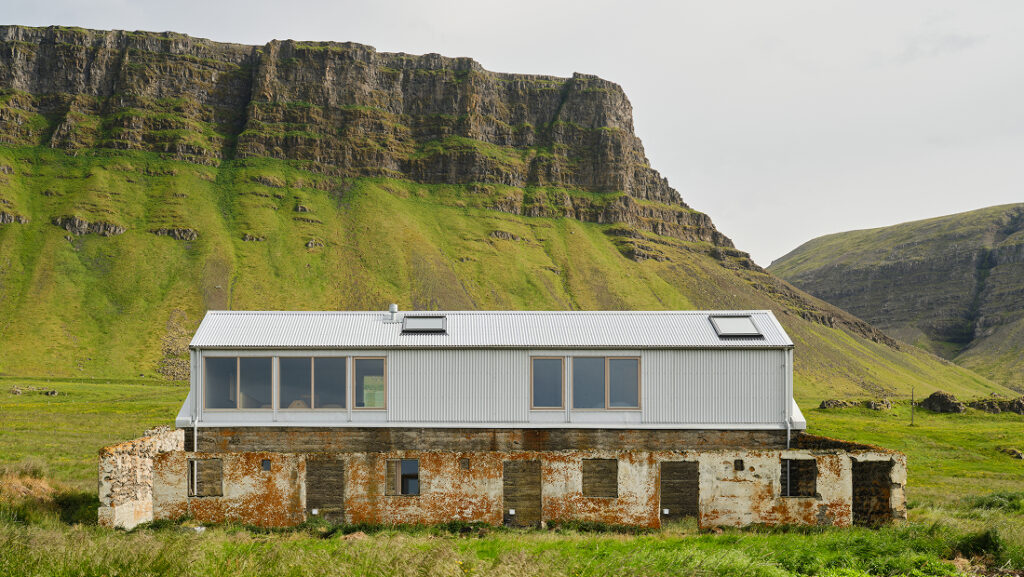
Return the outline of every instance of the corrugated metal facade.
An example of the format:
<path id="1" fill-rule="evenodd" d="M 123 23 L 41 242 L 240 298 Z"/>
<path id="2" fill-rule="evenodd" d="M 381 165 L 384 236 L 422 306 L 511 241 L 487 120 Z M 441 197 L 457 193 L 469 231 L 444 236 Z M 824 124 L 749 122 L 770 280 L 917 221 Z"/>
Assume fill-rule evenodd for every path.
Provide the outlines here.
<path id="1" fill-rule="evenodd" d="M 786 352 L 776 350 L 690 350 L 670 351 L 656 350 L 645 353 L 643 400 L 645 423 L 673 423 L 681 421 L 698 424 L 771 424 L 784 423 L 787 399 L 786 390 Z"/>
<path id="2" fill-rule="evenodd" d="M 204 411 L 200 426 L 256 426 L 274 424 L 293 426 L 339 426 L 362 425 L 427 426 L 673 428 L 785 428 L 790 395 L 787 389 L 788 351 L 767 349 L 693 349 L 625 351 L 613 349 L 463 349 L 455 350 L 403 349 L 374 353 L 387 359 L 387 410 L 375 411 L 350 409 L 343 412 L 289 411 Z M 577 356 L 617 356 L 622 355 L 640 357 L 640 410 L 572 410 L 572 359 Z M 566 408 L 561 410 L 530 411 L 530 358 L 534 356 L 565 357 L 564 397 Z M 210 351 L 195 354 L 225 355 L 295 355 L 297 351 Z M 334 350 L 299 352 L 303 355 L 339 354 Z M 187 426 L 188 406 L 179 415 L 179 426 Z M 202 376 L 194 373 L 193 390 L 201 390 Z M 352 383 L 352 365 L 350 361 L 348 383 Z"/>
<path id="3" fill-rule="evenodd" d="M 389 354 L 389 401 L 388 420 L 402 422 L 457 423 L 526 423 L 529 415 L 529 357 L 524 351 L 510 350 L 477 349 L 473 350 L 400 350 Z"/>

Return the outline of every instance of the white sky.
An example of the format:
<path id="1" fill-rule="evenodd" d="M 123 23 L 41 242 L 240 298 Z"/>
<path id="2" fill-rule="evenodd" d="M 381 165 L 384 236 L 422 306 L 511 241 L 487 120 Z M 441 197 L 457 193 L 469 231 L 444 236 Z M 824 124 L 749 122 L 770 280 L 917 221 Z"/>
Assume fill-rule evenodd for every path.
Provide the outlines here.
<path id="1" fill-rule="evenodd" d="M 1024 1 L 748 1 L 662 2 L 456 1 L 362 1 L 250 0 L 244 2 L 119 0 L 4 0 L 3 23 L 41 26 L 57 24 L 103 29 L 170 30 L 221 41 L 260 45 L 272 39 L 352 41 L 370 44 L 379 50 L 469 56 L 494 71 L 570 76 L 575 71 L 595 74 L 623 85 L 634 107 L 636 128 L 651 162 L 692 207 L 708 213 L 720 229 L 764 266 L 808 239 L 832 232 L 885 225 L 1024 200 Z"/>

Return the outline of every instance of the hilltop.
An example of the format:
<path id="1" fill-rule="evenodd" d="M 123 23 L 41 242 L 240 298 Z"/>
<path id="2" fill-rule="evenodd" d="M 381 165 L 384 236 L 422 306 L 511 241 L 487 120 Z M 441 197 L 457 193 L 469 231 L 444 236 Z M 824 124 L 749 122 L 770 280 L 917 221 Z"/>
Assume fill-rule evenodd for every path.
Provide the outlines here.
<path id="1" fill-rule="evenodd" d="M 207 309 L 382 309 L 394 301 L 406 309 L 773 309 L 796 343 L 797 398 L 899 396 L 941 388 L 962 396 L 1007 393 L 1008 389 L 914 347 L 908 347 L 864 322 L 787 284 L 761 269 L 651 168 L 632 126 L 632 107 L 620 86 L 584 73 L 567 78 L 491 73 L 470 59 L 380 53 L 366 45 L 275 41 L 259 47 L 225 44 L 178 34 L 0 26 L 0 351 L 0 374 L 69 377 L 187 377 L 187 340 Z"/>
<path id="2" fill-rule="evenodd" d="M 1011 204 L 887 227 L 834 234 L 811 240 L 773 263 L 768 270 L 804 290 L 857 315 L 895 337 L 942 356 L 1018 390 L 1024 390 L 1024 278 L 1024 204 Z"/>

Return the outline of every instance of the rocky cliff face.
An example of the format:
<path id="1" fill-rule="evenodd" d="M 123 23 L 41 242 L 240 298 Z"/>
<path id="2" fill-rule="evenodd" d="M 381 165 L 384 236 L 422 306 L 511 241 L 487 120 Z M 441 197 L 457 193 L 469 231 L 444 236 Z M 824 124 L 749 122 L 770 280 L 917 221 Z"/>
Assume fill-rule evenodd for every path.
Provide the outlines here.
<path id="1" fill-rule="evenodd" d="M 10 145 L 42 145 L 73 152 L 100 148 L 151 151 L 194 163 L 217 165 L 225 160 L 269 157 L 294 161 L 315 172 L 345 177 L 396 177 L 424 183 L 497 184 L 519 189 L 537 189 L 553 199 L 555 212 L 585 220 L 629 222 L 652 232 L 728 247 L 733 245 L 705 216 L 690 210 L 662 176 L 648 165 L 641 142 L 633 132 L 631 105 L 619 85 L 581 73 L 569 78 L 492 73 L 470 59 L 381 53 L 359 44 L 272 42 L 260 47 L 219 43 L 177 34 L 0 26 L 0 142 Z M 607 208 L 567 194 L 574 189 L 628 197 Z M 502 209 L 523 206 L 512 198 Z M 630 201 L 658 203 L 655 208 Z"/>
<path id="2" fill-rule="evenodd" d="M 772 264 L 769 270 L 814 295 L 851 312 L 894 335 L 1020 388 L 1024 383 L 1024 291 L 1024 204 L 998 207 L 879 229 L 842 233 L 812 240 Z"/>

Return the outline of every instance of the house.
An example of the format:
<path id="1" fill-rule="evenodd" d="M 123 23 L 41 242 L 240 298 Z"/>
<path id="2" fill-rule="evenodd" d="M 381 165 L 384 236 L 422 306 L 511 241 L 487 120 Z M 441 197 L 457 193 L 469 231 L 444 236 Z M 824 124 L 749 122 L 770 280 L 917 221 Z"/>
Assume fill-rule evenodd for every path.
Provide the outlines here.
<path id="1" fill-rule="evenodd" d="M 173 428 L 103 450 L 100 461 L 101 523 L 129 527 L 143 521 L 191 516 L 205 522 L 232 521 L 271 526 L 293 525 L 315 517 L 350 523 L 437 523 L 452 520 L 528 526 L 571 519 L 650 527 L 692 515 L 702 526 L 762 524 L 876 524 L 905 516 L 905 456 L 895 451 L 807 435 L 805 420 L 793 399 L 793 343 L 771 311 L 548 312 L 507 311 L 400 312 L 394 304 L 387 312 L 308 312 L 210 311 L 191 341 L 191 387 Z"/>

